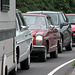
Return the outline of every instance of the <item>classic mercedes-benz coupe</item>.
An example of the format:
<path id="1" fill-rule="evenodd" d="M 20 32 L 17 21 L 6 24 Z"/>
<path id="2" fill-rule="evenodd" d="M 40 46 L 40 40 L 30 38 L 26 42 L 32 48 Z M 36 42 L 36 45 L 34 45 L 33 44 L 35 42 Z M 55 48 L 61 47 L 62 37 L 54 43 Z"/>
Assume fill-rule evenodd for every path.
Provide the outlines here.
<path id="1" fill-rule="evenodd" d="M 36 55 L 34 56 L 38 56 L 39 60 L 42 61 L 46 61 L 47 57 L 47 54 L 50 54 L 50 58 L 51 57 L 57 58 L 58 56 L 58 48 L 62 49 L 61 48 L 60 37 L 60 31 L 59 33 L 58 29 L 56 29 L 55 25 L 54 27 L 51 19 L 52 18 L 47 15 L 43 14 L 31 14 L 23 13 L 24 18 L 27 24 L 32 32 L 33 37 L 32 42 L 32 51 L 31 56 Z"/>

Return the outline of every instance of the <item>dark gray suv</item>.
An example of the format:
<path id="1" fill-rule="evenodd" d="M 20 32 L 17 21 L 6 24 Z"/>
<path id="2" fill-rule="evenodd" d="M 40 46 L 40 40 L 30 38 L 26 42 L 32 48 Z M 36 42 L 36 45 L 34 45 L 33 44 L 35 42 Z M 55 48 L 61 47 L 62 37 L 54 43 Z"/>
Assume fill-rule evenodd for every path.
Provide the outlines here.
<path id="1" fill-rule="evenodd" d="M 50 16 L 54 24 L 54 28 L 55 26 L 59 31 L 61 35 L 61 44 L 58 50 L 59 53 L 62 53 L 62 48 L 65 47 L 67 51 L 71 51 L 72 49 L 72 35 L 71 24 L 70 24 L 68 19 L 64 13 L 62 12 L 48 11 L 33 11 L 29 12 L 26 13 L 37 13 L 38 15 L 38 13 L 42 14 L 46 14 Z"/>

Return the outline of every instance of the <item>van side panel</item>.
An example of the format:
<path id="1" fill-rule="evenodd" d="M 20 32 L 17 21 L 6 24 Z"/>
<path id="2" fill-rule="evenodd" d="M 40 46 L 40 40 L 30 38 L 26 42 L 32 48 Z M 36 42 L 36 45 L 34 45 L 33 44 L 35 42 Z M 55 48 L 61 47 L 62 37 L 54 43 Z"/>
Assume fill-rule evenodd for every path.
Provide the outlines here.
<path id="1" fill-rule="evenodd" d="M 10 7 L 8 12 L 2 12 L 0 9 L 0 75 L 1 75 L 2 65 L 2 60 L 3 54 L 7 54 L 6 55 L 5 67 L 6 65 L 8 69 L 8 72 L 12 70 L 14 67 L 15 69 L 14 65 L 15 67 L 15 63 L 13 61 L 13 56 L 14 58 L 13 54 L 13 50 L 14 52 L 13 47 L 14 49 L 13 44 L 13 39 L 16 35 L 16 6 L 15 2 L 16 4 L 15 0 L 9 0 L 10 4 Z"/>
<path id="2" fill-rule="evenodd" d="M 1 12 L 0 10 L 0 30 L 6 29 L 10 29 L 15 28 L 15 23 L 16 19 L 15 21 L 16 17 L 15 19 L 16 15 L 15 17 L 16 13 L 15 15 L 16 11 L 15 8 L 16 10 L 15 6 L 16 8 L 15 0 L 10 0 L 10 10 L 7 12 Z"/>

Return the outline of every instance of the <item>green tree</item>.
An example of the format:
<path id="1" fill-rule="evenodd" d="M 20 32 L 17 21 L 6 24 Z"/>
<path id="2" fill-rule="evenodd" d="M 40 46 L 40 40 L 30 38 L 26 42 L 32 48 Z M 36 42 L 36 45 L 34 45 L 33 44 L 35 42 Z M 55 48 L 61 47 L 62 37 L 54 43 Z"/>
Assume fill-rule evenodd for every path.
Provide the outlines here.
<path id="1" fill-rule="evenodd" d="M 74 13 L 75 11 L 75 0 L 16 0 L 16 5 L 17 9 L 19 9 L 23 12 L 32 11 L 41 10 L 54 11 L 62 11 L 66 13 Z"/>

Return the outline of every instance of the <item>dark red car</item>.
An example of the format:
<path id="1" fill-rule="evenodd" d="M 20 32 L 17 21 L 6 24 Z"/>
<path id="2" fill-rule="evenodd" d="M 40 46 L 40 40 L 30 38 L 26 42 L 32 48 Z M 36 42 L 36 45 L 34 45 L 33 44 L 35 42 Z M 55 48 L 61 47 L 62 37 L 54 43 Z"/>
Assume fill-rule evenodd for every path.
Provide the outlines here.
<path id="1" fill-rule="evenodd" d="M 71 24 L 71 26 L 73 33 L 73 41 L 75 44 L 75 13 L 71 14 L 66 14 L 66 15 L 68 18 Z"/>
<path id="2" fill-rule="evenodd" d="M 34 56 L 38 56 L 39 60 L 42 61 L 46 61 L 47 57 L 47 54 L 50 54 L 50 57 L 54 57 L 57 58 L 58 56 L 58 49 L 59 49 L 61 44 L 60 43 L 60 31 L 59 33 L 55 26 L 54 27 L 50 17 L 48 15 L 40 14 L 31 14 L 23 13 L 24 18 L 27 24 L 31 30 L 32 32 L 33 37 L 32 42 L 33 46 L 32 44 L 32 51 L 31 56 L 36 55 Z"/>

